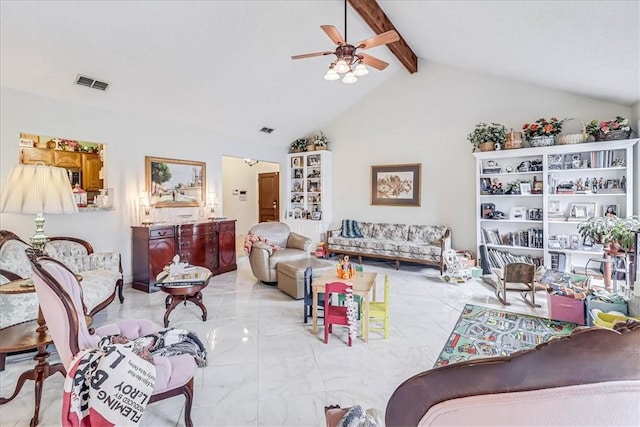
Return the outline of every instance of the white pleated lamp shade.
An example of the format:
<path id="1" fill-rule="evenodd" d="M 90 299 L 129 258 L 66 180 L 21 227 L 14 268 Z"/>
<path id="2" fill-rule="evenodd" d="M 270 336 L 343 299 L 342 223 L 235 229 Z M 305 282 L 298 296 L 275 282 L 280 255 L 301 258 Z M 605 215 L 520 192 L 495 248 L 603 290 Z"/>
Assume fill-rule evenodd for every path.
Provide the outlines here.
<path id="1" fill-rule="evenodd" d="M 63 168 L 39 165 L 16 165 L 11 170 L 2 188 L 0 195 L 0 212 L 9 213 L 32 214 L 68 214 L 77 213 L 78 209 L 73 194 L 71 185 L 67 171 Z"/>

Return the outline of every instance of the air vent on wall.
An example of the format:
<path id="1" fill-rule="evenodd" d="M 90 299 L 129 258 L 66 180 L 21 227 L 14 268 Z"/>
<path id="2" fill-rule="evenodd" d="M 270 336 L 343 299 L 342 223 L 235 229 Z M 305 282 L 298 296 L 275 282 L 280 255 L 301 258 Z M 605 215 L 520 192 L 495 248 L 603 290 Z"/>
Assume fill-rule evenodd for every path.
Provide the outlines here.
<path id="1" fill-rule="evenodd" d="M 260 132 L 267 133 L 267 134 L 271 134 L 274 130 L 273 128 L 266 127 L 262 127 L 260 130 Z"/>
<path id="2" fill-rule="evenodd" d="M 75 84 L 91 88 L 102 91 L 106 91 L 109 87 L 111 83 L 100 81 L 90 77 L 81 75 L 77 75 L 75 82 Z"/>

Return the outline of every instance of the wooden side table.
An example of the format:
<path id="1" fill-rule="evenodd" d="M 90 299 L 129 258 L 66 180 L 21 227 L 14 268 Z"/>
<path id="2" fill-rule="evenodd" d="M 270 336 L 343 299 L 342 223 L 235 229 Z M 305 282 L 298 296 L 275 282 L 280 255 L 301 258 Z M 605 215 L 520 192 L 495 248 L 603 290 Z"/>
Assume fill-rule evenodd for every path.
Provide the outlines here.
<path id="1" fill-rule="evenodd" d="M 165 300 L 164 328 L 168 327 L 169 323 L 169 315 L 174 309 L 178 305 L 182 302 L 186 305 L 187 300 L 192 302 L 202 309 L 202 321 L 207 321 L 207 310 L 203 302 L 202 290 L 207 286 L 212 275 L 211 271 L 203 267 L 192 267 L 189 273 L 177 275 L 171 275 L 167 272 L 160 273 L 156 279 L 156 284 L 164 292 L 168 294 Z"/>
<path id="2" fill-rule="evenodd" d="M 47 360 L 50 354 L 46 349 L 53 341 L 46 327 L 41 311 L 39 309 L 38 319 L 24 322 L 0 329 L 0 353 L 4 354 L 9 353 L 37 349 L 37 353 L 34 357 L 36 363 L 35 367 L 22 373 L 18 379 L 13 393 L 9 398 L 0 397 L 0 406 L 13 400 L 21 390 L 26 380 L 33 380 L 35 384 L 34 394 L 35 402 L 34 414 L 29 426 L 36 426 L 38 422 L 44 380 L 59 371 L 65 377 L 66 372 L 62 363 L 49 364 Z M 36 292 L 31 279 L 19 279 L 0 286 L 0 293 L 7 294 L 18 294 Z M 27 285 L 31 282 L 31 286 Z"/>

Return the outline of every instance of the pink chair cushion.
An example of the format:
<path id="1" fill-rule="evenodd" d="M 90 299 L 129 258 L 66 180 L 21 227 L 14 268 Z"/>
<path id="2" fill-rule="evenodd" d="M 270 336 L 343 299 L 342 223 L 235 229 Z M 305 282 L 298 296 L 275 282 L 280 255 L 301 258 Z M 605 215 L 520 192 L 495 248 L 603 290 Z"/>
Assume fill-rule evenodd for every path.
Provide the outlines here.
<path id="1" fill-rule="evenodd" d="M 33 278 L 38 296 L 48 327 L 65 368 L 70 368 L 73 357 L 70 347 L 61 344 L 69 341 L 71 332 L 66 312 L 60 298 L 54 293 L 56 292 L 34 273 Z M 84 316 L 79 316 L 78 347 L 82 350 L 96 347 L 103 336 L 110 335 L 122 335 L 128 338 L 133 339 L 159 331 L 161 327 L 150 320 L 144 319 L 138 319 L 126 320 L 96 328 L 94 334 L 89 333 Z M 159 393 L 179 387 L 187 383 L 194 375 L 197 365 L 193 357 L 187 354 L 175 356 L 153 356 L 156 372 L 156 380 L 153 394 Z M 75 276 L 63 267 L 56 263 L 42 260 L 41 264 L 45 269 L 62 287 L 71 298 L 78 314 L 82 312 L 81 288 Z"/>

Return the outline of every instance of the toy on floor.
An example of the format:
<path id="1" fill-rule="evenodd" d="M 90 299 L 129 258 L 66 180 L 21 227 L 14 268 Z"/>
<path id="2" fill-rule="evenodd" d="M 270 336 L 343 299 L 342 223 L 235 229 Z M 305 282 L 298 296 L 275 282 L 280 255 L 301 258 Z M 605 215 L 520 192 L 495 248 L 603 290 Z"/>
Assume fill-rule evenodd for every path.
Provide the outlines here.
<path id="1" fill-rule="evenodd" d="M 454 249 L 449 249 L 443 252 L 444 266 L 443 278 L 448 284 L 449 282 L 456 283 L 465 283 L 473 278 L 472 273 L 472 267 L 469 259 L 457 253 Z"/>

